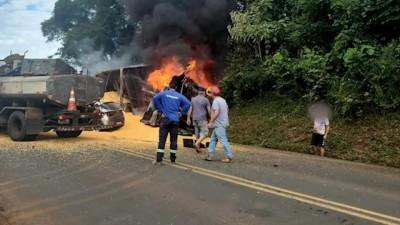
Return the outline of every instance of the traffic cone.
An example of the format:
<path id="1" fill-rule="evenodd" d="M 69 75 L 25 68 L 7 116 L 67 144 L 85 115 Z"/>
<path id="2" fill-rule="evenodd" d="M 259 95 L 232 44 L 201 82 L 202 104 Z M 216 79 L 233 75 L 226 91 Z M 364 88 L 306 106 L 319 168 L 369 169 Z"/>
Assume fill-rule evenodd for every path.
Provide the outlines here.
<path id="1" fill-rule="evenodd" d="M 75 97 L 74 90 L 74 89 L 72 86 L 70 93 L 68 104 L 68 108 L 66 109 L 69 111 L 76 111 L 77 109 Z"/>

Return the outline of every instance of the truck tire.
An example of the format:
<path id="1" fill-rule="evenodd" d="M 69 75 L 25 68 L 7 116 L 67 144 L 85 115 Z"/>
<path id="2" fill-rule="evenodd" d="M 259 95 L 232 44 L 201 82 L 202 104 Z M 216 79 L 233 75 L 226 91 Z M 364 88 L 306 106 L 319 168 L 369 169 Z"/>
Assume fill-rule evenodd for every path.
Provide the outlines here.
<path id="1" fill-rule="evenodd" d="M 56 131 L 57 136 L 60 138 L 75 138 L 80 136 L 82 132 L 83 131 Z"/>
<path id="2" fill-rule="evenodd" d="M 19 111 L 14 111 L 10 116 L 8 120 L 7 128 L 10 138 L 14 141 L 34 141 L 36 138 L 38 134 L 32 135 L 27 135 L 26 132 L 26 120 L 25 115 L 23 112 Z"/>

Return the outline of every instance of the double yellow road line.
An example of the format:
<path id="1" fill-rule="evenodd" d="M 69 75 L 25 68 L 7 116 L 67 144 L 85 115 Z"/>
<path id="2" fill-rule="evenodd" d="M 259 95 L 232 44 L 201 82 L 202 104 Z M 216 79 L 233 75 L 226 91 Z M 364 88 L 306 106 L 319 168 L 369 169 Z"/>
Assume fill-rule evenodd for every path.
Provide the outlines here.
<path id="1" fill-rule="evenodd" d="M 267 193 L 286 198 L 295 200 L 335 211 L 367 220 L 387 225 L 400 225 L 400 218 L 352 206 L 304 194 L 273 186 L 257 182 L 226 174 L 213 171 L 190 165 L 181 163 L 173 164 L 166 162 L 167 165 L 177 168 L 189 171 L 209 177 L 235 184 Z M 112 146 L 108 146 L 109 148 L 119 152 L 131 155 L 140 158 L 150 160 L 154 160 L 156 156 L 148 154 L 136 152 L 126 149 L 116 148 Z"/>

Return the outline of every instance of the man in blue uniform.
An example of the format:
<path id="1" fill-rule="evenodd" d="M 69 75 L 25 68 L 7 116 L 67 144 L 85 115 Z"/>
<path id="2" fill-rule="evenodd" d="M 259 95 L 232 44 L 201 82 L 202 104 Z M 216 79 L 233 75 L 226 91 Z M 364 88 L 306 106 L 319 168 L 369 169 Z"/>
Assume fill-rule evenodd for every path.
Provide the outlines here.
<path id="1" fill-rule="evenodd" d="M 186 115 L 191 105 L 189 100 L 181 94 L 176 91 L 178 85 L 175 81 L 171 81 L 170 85 L 170 90 L 167 90 L 158 94 L 153 98 L 156 110 L 161 114 L 159 133 L 159 141 L 156 159 L 153 163 L 155 165 L 162 165 L 162 161 L 164 156 L 165 150 L 165 146 L 167 138 L 169 132 L 170 138 L 170 159 L 173 164 L 176 160 L 177 146 L 178 132 L 179 124 L 180 110 L 182 115 Z"/>

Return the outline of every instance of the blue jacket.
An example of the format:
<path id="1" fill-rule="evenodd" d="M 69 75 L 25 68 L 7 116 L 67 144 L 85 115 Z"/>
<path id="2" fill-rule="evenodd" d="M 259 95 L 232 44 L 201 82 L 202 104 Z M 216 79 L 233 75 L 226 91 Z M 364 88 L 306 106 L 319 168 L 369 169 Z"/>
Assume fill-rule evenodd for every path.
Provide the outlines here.
<path id="1" fill-rule="evenodd" d="M 181 94 L 175 91 L 168 90 L 160 93 L 156 95 L 153 99 L 156 110 L 163 113 L 170 121 L 174 121 L 178 122 L 179 120 L 179 112 L 181 108 L 182 115 L 186 115 L 191 105 L 190 101 L 184 96 Z"/>

